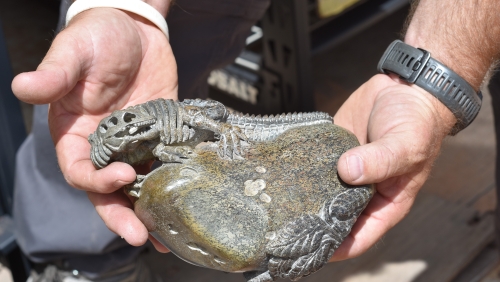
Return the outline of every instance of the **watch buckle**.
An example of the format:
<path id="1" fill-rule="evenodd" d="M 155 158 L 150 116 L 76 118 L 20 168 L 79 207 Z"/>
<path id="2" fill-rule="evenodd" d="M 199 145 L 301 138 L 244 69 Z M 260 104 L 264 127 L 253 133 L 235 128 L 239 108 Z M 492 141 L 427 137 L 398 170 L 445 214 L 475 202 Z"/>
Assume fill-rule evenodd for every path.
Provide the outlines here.
<path id="1" fill-rule="evenodd" d="M 412 69 L 413 73 L 405 80 L 413 85 L 417 80 L 425 67 L 431 56 L 430 52 L 420 48 L 418 48 L 419 50 L 423 52 L 423 56 L 419 60 L 415 62 Z"/>

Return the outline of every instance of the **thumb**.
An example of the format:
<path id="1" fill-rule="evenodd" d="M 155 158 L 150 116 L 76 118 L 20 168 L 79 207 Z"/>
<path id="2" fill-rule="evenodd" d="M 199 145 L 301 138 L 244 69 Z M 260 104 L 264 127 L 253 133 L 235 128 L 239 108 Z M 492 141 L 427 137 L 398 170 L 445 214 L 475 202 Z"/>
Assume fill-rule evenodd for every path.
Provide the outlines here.
<path id="1" fill-rule="evenodd" d="M 57 36 L 48 52 L 36 71 L 22 73 L 16 76 L 12 83 L 12 89 L 14 93 L 20 100 L 33 104 L 43 104 L 53 102 L 61 98 L 73 89 L 82 75 L 83 69 L 87 62 L 91 62 L 91 51 L 81 50 L 78 40 L 68 34 L 66 29 Z"/>
<path id="2" fill-rule="evenodd" d="M 347 183 L 354 185 L 379 183 L 387 179 L 413 171 L 428 162 L 432 163 L 434 149 L 430 148 L 431 144 L 422 138 L 416 138 L 410 134 L 394 134 L 391 136 L 386 136 L 371 143 L 362 146 L 356 147 L 344 153 L 339 160 L 338 165 L 338 172 L 341 178 Z"/>

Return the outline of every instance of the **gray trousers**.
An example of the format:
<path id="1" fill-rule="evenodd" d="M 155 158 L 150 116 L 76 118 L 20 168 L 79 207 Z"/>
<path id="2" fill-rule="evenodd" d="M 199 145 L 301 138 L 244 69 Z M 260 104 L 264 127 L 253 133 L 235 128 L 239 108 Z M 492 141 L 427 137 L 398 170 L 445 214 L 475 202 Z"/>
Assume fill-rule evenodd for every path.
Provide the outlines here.
<path id="1" fill-rule="evenodd" d="M 130 246 L 107 228 L 88 199 L 85 192 L 70 187 L 65 181 L 58 166 L 53 143 L 49 133 L 47 121 L 47 106 L 35 106 L 32 132 L 21 147 L 17 155 L 14 202 L 14 216 L 19 244 L 24 253 L 32 260 L 39 263 L 62 262 L 69 269 L 76 269 L 89 273 L 101 273 L 120 267 L 133 261 L 142 249 Z M 178 64 L 179 84 L 179 99 L 192 98 L 206 98 L 208 90 L 206 82 L 210 71 L 233 62 L 244 46 L 245 40 L 251 27 L 263 14 L 268 5 L 269 0 L 177 0 L 171 10 L 167 19 L 170 31 L 170 42 Z M 65 16 L 69 0 L 62 0 L 60 23 Z"/>

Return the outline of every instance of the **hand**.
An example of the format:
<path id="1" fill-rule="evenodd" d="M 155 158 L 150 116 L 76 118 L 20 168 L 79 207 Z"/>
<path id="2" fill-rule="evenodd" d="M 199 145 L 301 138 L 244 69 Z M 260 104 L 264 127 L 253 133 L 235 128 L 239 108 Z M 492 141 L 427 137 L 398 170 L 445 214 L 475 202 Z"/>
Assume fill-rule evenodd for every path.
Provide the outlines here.
<path id="1" fill-rule="evenodd" d="M 428 177 L 433 163 L 438 155 L 442 141 L 457 121 L 452 113 L 432 95 L 415 85 L 410 86 L 398 80 L 398 78 L 385 75 L 376 75 L 354 92 L 338 111 L 334 118 L 334 123 L 350 130 L 356 135 L 362 146 L 351 149 L 342 155 L 338 163 L 338 173 L 345 182 L 355 185 L 376 183 L 376 193 L 354 226 L 351 233 L 335 253 L 330 261 L 336 261 L 358 256 L 369 249 L 373 245 L 408 213 L 415 199 L 417 193 Z"/>
<path id="2" fill-rule="evenodd" d="M 123 163 L 113 163 L 104 169 L 96 170 L 90 161 L 90 145 L 87 140 L 88 135 L 96 129 L 100 120 L 115 110 L 161 97 L 173 99 L 177 99 L 177 70 L 175 60 L 167 38 L 159 29 L 141 17 L 112 8 L 98 8 L 81 13 L 70 22 L 69 26 L 56 37 L 49 51 L 36 71 L 20 74 L 13 80 L 12 87 L 17 97 L 25 102 L 37 104 L 50 103 L 49 114 L 49 125 L 52 137 L 55 143 L 60 168 L 69 184 L 79 189 L 85 190 L 109 229 L 121 236 L 129 243 L 136 246 L 144 244 L 148 237 L 148 231 L 134 214 L 131 203 L 120 188 L 136 179 L 136 173 L 130 165 Z M 152 240 L 160 251 L 166 251 L 156 241 Z"/>

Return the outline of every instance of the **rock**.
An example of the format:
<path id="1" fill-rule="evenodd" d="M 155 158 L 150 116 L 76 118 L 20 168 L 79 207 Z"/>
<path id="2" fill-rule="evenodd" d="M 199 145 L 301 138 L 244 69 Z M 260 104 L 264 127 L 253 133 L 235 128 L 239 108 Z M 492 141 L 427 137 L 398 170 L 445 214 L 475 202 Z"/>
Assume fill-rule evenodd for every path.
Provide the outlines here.
<path id="1" fill-rule="evenodd" d="M 217 153 L 217 147 L 212 143 L 200 143 L 189 157 L 181 163 L 165 163 L 145 177 L 141 184 L 139 197 L 135 203 L 135 212 L 151 233 L 177 256 L 193 264 L 228 272 L 247 272 L 252 281 L 269 281 L 278 277 L 296 279 L 308 275 L 322 267 L 349 233 L 352 226 L 374 193 L 373 186 L 350 186 L 340 180 L 337 173 L 337 162 L 342 153 L 359 144 L 354 135 L 346 130 L 333 124 L 320 124 L 289 129 L 272 141 L 243 143 L 243 159 L 221 159 Z"/>

